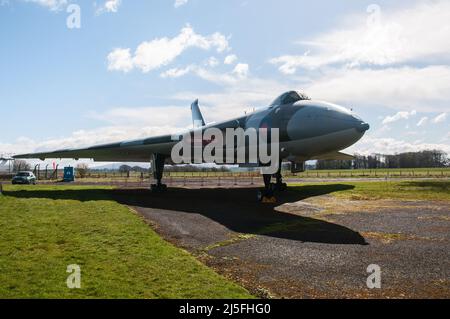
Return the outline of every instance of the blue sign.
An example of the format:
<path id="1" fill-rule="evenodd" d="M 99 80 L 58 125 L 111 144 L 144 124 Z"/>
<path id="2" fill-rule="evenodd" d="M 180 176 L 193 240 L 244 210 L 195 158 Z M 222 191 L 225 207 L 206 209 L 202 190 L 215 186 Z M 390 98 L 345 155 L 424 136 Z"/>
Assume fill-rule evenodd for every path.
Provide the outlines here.
<path id="1" fill-rule="evenodd" d="M 73 167 L 65 167 L 64 170 L 64 182 L 74 182 L 75 178 L 74 169 Z"/>

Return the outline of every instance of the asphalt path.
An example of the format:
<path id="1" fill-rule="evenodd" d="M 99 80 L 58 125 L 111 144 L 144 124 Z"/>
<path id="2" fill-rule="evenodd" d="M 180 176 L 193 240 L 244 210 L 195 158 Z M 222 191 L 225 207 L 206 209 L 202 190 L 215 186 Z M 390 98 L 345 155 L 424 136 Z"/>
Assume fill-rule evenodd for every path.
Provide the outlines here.
<path id="1" fill-rule="evenodd" d="M 450 206 L 448 202 L 369 200 L 361 201 L 336 200 L 332 193 L 352 186 L 336 183 L 328 186 L 318 185 L 316 190 L 308 195 L 302 193 L 300 189 L 290 190 L 279 196 L 277 204 L 261 204 L 255 200 L 258 187 L 172 187 L 165 193 L 155 194 L 146 189 L 119 189 L 114 192 L 116 200 L 131 207 L 146 219 L 151 226 L 165 239 L 189 251 L 218 272 L 238 282 L 259 296 L 285 298 L 450 298 Z M 379 266 L 381 271 L 381 288 L 369 289 L 367 285 L 367 267 L 373 264 Z"/>

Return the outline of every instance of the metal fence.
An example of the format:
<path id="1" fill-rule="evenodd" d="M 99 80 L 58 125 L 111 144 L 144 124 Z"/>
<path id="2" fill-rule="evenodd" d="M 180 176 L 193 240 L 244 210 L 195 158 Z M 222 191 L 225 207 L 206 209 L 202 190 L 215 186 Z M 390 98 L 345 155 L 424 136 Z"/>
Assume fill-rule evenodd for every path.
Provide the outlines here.
<path id="1" fill-rule="evenodd" d="M 351 178 L 364 178 L 368 179 L 373 178 L 450 178 L 450 168 L 437 168 L 421 169 L 372 169 L 350 170 L 308 170 L 304 172 L 294 174 L 289 171 L 283 171 L 284 178 L 289 179 L 328 179 Z M 242 180 L 255 181 L 261 178 L 259 171 L 254 171 L 250 172 L 165 172 L 163 176 L 165 180 L 173 180 L 182 181 L 189 184 L 189 180 L 199 181 L 208 180 L 217 180 L 217 183 Z M 82 175 L 76 171 L 76 179 L 80 181 L 105 182 L 145 182 L 153 179 L 152 175 L 148 172 L 127 172 L 107 171 L 103 172 L 99 171 L 91 170 Z M 39 181 L 54 181 L 63 179 L 63 170 L 58 168 L 56 169 L 36 169 L 33 171 Z M 6 181 L 11 180 L 14 174 L 0 173 L 0 180 Z"/>

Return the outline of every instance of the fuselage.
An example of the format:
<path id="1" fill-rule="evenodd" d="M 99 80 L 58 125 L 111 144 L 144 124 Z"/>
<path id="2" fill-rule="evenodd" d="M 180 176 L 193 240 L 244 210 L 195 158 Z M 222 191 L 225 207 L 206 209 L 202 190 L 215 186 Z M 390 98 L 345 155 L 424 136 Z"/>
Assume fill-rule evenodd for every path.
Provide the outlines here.
<path id="1" fill-rule="evenodd" d="M 280 155 L 282 159 L 290 159 L 298 161 L 304 161 L 312 159 L 316 156 L 345 149 L 360 140 L 370 126 L 353 112 L 341 106 L 327 102 L 310 100 L 301 100 L 291 103 L 271 106 L 242 117 L 206 126 L 204 130 L 212 127 L 224 130 L 228 128 L 258 129 L 265 128 L 269 129 L 277 128 L 279 132 L 279 139 Z"/>
<path id="2" fill-rule="evenodd" d="M 341 106 L 327 102 L 308 100 L 302 100 L 291 104 L 270 107 L 251 115 L 246 118 L 246 128 L 250 127 L 257 128 L 265 127 L 272 128 L 278 128 L 280 136 L 280 150 L 283 157 L 295 156 L 306 160 L 318 155 L 335 151 L 339 151 L 352 145 L 362 138 L 365 132 L 369 129 L 369 125 L 351 111 Z"/>
<path id="3" fill-rule="evenodd" d="M 321 155 L 340 151 L 356 143 L 369 128 L 368 124 L 351 111 L 341 106 L 326 102 L 312 100 L 300 93 L 292 91 L 281 94 L 270 106 L 246 115 L 225 121 L 208 125 L 182 133 L 152 137 L 138 140 L 127 141 L 76 149 L 66 149 L 50 152 L 19 155 L 13 158 L 37 158 L 41 159 L 52 158 L 89 158 L 96 161 L 117 162 L 147 162 L 156 154 L 165 158 L 169 163 L 173 148 L 185 134 L 194 135 L 194 131 L 200 130 L 204 132 L 210 128 L 214 128 L 224 132 L 228 129 L 278 129 L 279 135 L 279 154 L 281 159 L 298 162 L 314 159 Z M 249 149 L 248 145 L 244 142 L 243 148 Z M 204 148 L 207 143 L 202 143 L 199 147 Z M 227 160 L 221 163 L 231 163 Z"/>

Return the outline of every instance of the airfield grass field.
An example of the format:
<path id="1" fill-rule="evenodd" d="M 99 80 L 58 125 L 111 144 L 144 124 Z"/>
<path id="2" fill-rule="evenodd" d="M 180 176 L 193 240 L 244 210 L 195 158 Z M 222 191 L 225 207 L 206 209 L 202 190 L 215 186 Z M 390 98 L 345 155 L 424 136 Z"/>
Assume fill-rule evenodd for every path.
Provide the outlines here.
<path id="1" fill-rule="evenodd" d="M 283 176 L 287 178 L 341 178 L 382 178 L 387 177 L 394 178 L 398 177 L 405 178 L 441 178 L 450 177 L 450 168 L 399 168 L 397 169 L 350 169 L 316 170 L 306 170 L 306 171 L 293 174 L 289 171 L 283 171 Z M 252 172 L 167 172 L 163 175 L 167 178 L 170 177 L 209 177 L 213 178 L 218 177 L 249 177 L 254 176 L 259 177 L 259 171 Z M 135 174 L 131 176 L 139 177 L 141 175 Z M 112 176 L 106 174 L 107 178 Z"/>
<path id="2" fill-rule="evenodd" d="M 106 186 L 47 185 L 25 186 L 4 185 L 4 193 L 0 197 L 0 298 L 249 298 L 253 297 L 248 291 L 210 269 L 187 252 L 165 241 L 138 215 L 129 208 L 114 201 L 114 188 Z M 428 180 L 394 181 L 342 181 L 331 183 L 309 182 L 289 185 L 291 190 L 301 193 L 301 199 L 327 194 L 340 198 L 360 201 L 384 199 L 450 202 L 450 180 Z M 68 289 L 66 285 L 66 266 L 77 263 L 81 268 L 82 289 Z"/>
<path id="3" fill-rule="evenodd" d="M 0 298 L 247 298 L 252 297 L 246 290 L 222 277 L 202 264 L 186 252 L 173 246 L 162 239 L 137 215 L 128 208 L 117 203 L 110 198 L 110 191 L 107 187 L 39 186 L 8 186 L 4 186 L 4 195 L 0 195 Z M 66 284 L 67 266 L 75 263 L 81 267 L 81 289 L 68 289 Z M 52 192 L 55 199 L 42 198 L 38 192 Z M 80 191 L 77 201 L 64 196 L 66 191 L 72 192 L 71 198 L 77 197 L 75 192 Z M 81 191 L 89 188 L 89 198 L 84 198 Z"/>
<path id="4" fill-rule="evenodd" d="M 393 181 L 371 182 L 339 182 L 339 185 L 346 185 L 350 187 L 341 191 L 332 192 L 332 195 L 336 197 L 354 200 L 368 200 L 385 199 L 408 200 L 450 201 L 450 181 L 446 180 L 423 180 L 419 181 Z M 291 188 L 296 188 L 306 196 L 314 196 L 320 184 L 321 191 L 326 191 L 327 187 L 329 188 L 334 187 L 335 183 L 328 182 L 326 183 L 313 183 L 289 184 Z"/>

